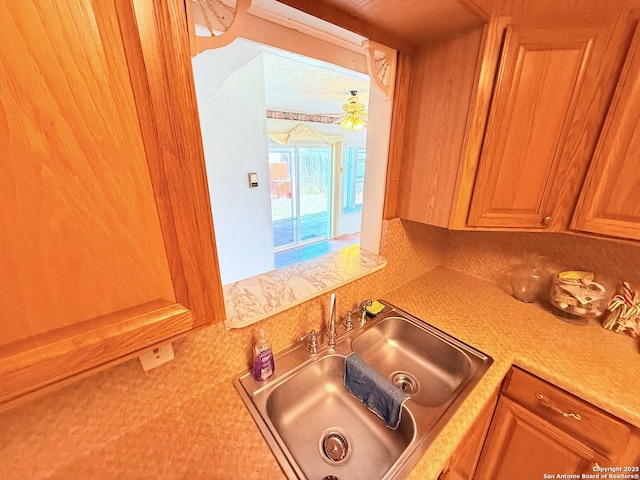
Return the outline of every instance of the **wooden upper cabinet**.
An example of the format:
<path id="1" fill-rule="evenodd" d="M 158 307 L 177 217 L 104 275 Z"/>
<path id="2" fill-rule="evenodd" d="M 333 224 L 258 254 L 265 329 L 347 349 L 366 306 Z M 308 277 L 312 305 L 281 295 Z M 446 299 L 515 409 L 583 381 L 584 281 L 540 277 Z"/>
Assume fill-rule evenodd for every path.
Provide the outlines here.
<path id="1" fill-rule="evenodd" d="M 564 156 L 564 143 L 572 125 L 572 118 L 578 104 L 598 29 L 590 27 L 562 27 L 515 25 L 507 29 L 476 179 L 468 221 L 469 226 L 486 227 L 547 228 L 553 224 L 563 185 L 573 173 L 570 158 Z"/>
<path id="2" fill-rule="evenodd" d="M 474 30 L 422 46 L 412 55 L 411 86 L 404 143 L 404 154 L 399 181 L 396 214 L 406 219 L 454 229 L 566 231 L 569 227 L 638 19 L 636 11 L 613 12 L 598 18 L 579 16 L 553 21 L 494 16 L 480 34 Z"/>
<path id="3" fill-rule="evenodd" d="M 640 202 L 637 197 L 640 190 L 640 104 L 640 27 L 636 33 L 606 122 L 571 224 L 572 228 L 583 231 L 632 239 L 640 240 Z"/>
<path id="4" fill-rule="evenodd" d="M 196 328 L 222 319 L 224 313 L 205 170 L 195 104 L 183 7 L 180 1 L 101 2 L 53 0 L 20 2 L 2 1 L 3 26 L 0 30 L 0 141 L 2 147 L 0 185 L 0 270 L 3 319 L 0 335 L 0 404 L 11 402 L 42 387 L 65 382 L 118 361 Z"/>

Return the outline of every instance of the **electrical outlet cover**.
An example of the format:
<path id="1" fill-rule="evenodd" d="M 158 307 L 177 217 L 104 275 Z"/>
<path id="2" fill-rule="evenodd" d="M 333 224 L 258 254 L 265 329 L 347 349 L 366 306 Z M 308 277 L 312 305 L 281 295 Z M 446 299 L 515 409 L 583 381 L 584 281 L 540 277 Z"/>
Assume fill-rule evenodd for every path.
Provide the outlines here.
<path id="1" fill-rule="evenodd" d="M 139 357 L 140 362 L 144 371 L 147 371 L 174 359 L 174 352 L 171 342 L 143 353 Z"/>

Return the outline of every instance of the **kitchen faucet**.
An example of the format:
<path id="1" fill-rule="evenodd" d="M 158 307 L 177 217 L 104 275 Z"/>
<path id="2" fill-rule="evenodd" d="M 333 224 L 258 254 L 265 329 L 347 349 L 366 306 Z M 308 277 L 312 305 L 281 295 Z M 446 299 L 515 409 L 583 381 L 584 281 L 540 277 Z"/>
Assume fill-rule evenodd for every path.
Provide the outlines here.
<path id="1" fill-rule="evenodd" d="M 336 294 L 332 293 L 330 297 L 329 315 L 327 332 L 328 338 L 328 347 L 331 348 L 335 347 L 336 335 L 336 323 L 335 319 L 336 311 Z"/>
<path id="2" fill-rule="evenodd" d="M 336 294 L 332 293 L 330 297 L 329 315 L 326 328 L 327 348 L 334 348 L 338 339 L 355 328 L 352 319 L 352 315 L 356 313 L 360 314 L 360 324 L 364 325 L 366 321 L 366 316 L 367 312 L 366 308 L 372 304 L 372 300 L 366 300 L 361 303 L 360 306 L 351 311 L 349 311 L 346 318 L 342 323 L 344 331 L 340 334 L 337 333 L 340 325 L 336 323 Z M 312 331 L 299 337 L 299 341 L 303 341 L 307 340 L 307 351 L 312 354 L 316 354 L 321 344 L 321 339 L 325 334 L 316 334 L 315 330 Z"/>

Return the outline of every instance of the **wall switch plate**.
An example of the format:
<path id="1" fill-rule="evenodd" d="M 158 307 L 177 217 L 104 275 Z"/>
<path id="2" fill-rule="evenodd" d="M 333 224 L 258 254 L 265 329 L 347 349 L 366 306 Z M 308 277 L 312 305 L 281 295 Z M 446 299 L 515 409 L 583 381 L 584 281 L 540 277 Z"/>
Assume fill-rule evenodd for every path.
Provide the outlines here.
<path id="1" fill-rule="evenodd" d="M 258 187 L 258 177 L 257 173 L 248 173 L 249 181 L 249 187 L 252 188 Z"/>
<path id="2" fill-rule="evenodd" d="M 143 353 L 139 357 L 140 362 L 144 371 L 147 371 L 174 359 L 174 352 L 171 342 Z"/>

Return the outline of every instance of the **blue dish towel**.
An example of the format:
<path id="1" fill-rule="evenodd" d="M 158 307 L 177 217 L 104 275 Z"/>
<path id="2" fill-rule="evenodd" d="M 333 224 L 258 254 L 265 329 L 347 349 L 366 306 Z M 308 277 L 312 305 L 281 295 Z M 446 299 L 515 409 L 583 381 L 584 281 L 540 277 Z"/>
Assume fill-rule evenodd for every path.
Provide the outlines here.
<path id="1" fill-rule="evenodd" d="M 401 417 L 402 405 L 409 397 L 378 373 L 355 353 L 351 353 L 345 360 L 345 386 L 348 391 L 355 396 L 366 406 L 383 420 L 388 428 L 395 429 L 399 426 Z"/>

